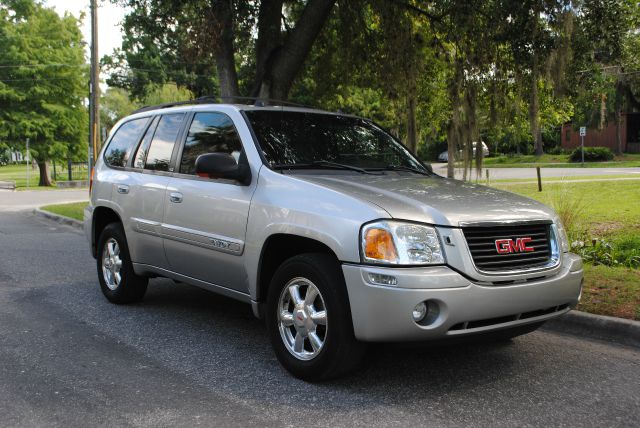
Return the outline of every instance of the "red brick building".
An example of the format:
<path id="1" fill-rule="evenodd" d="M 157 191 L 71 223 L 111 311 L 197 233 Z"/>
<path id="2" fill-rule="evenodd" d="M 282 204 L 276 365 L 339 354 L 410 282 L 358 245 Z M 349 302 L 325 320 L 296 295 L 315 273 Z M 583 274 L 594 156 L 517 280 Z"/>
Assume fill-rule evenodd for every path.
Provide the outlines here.
<path id="1" fill-rule="evenodd" d="M 632 153 L 640 153 L 640 113 L 637 112 L 633 113 L 623 113 L 622 118 L 621 135 L 623 152 Z M 616 125 L 611 120 L 601 132 L 594 128 L 588 128 L 584 140 L 585 147 L 607 147 L 615 152 L 616 148 Z M 573 149 L 580 146 L 581 142 L 578 128 L 574 130 L 572 122 L 562 125 L 561 142 L 561 146 L 565 149 Z"/>

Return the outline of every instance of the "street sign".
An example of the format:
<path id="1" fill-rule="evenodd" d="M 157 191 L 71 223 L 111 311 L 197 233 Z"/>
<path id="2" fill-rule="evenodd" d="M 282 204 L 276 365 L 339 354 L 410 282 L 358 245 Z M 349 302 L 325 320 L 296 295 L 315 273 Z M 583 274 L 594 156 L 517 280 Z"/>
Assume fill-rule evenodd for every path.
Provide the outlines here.
<path id="1" fill-rule="evenodd" d="M 580 136 L 582 137 L 586 136 L 586 127 L 582 126 L 581 128 L 580 126 Z"/>

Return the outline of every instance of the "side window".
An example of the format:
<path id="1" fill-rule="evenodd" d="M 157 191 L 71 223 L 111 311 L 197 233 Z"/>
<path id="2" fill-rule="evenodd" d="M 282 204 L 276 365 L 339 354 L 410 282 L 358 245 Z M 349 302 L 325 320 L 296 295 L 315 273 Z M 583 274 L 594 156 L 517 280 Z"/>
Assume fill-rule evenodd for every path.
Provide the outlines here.
<path id="1" fill-rule="evenodd" d="M 117 167 L 125 167 L 133 149 L 138 142 L 141 134 L 148 122 L 149 118 L 141 118 L 129 121 L 121 125 L 117 130 L 104 153 L 104 160 L 107 165 Z"/>
<path id="2" fill-rule="evenodd" d="M 159 122 L 148 151 L 144 168 L 146 169 L 160 171 L 168 171 L 173 149 L 184 118 L 184 113 L 178 114 L 167 114 L 162 116 Z"/>
<path id="3" fill-rule="evenodd" d="M 207 153 L 226 153 L 232 155 L 238 161 L 242 150 L 242 146 L 240 138 L 234 126 L 232 119 L 225 114 L 221 113 L 198 113 L 195 114 L 188 133 L 182 155 L 180 166 L 180 172 L 184 174 L 190 174 L 195 175 L 195 161 L 199 155 Z"/>
<path id="4" fill-rule="evenodd" d="M 135 168 L 142 169 L 144 166 L 146 155 L 148 151 L 151 140 L 153 138 L 156 127 L 159 120 L 159 116 L 156 116 L 151 124 L 148 128 L 138 148 L 134 159 L 133 166 Z"/>

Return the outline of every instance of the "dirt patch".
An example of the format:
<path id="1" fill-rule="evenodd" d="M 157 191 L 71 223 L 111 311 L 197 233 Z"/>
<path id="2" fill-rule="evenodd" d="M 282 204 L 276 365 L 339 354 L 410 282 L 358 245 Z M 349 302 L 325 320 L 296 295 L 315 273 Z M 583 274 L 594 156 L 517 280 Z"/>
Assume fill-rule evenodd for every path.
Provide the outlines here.
<path id="1" fill-rule="evenodd" d="M 592 224 L 591 227 L 591 232 L 594 236 L 601 237 L 613 234 L 627 227 L 624 223 L 620 222 L 600 222 L 602 223 Z"/>

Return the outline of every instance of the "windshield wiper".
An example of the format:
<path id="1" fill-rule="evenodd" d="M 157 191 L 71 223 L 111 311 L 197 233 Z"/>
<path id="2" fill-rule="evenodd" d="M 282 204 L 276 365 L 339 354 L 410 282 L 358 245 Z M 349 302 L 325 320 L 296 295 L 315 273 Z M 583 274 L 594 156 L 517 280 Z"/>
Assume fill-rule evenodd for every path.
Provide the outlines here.
<path id="1" fill-rule="evenodd" d="M 380 170 L 401 171 L 407 171 L 412 172 L 423 175 L 430 176 L 432 175 L 429 171 L 411 167 L 407 166 L 397 165 L 387 165 L 386 167 L 378 169 Z"/>
<path id="2" fill-rule="evenodd" d="M 272 165 L 272 168 L 277 169 L 306 169 L 321 168 L 325 167 L 349 170 L 358 172 L 363 174 L 378 175 L 377 173 L 358 167 L 350 165 L 344 164 L 323 160 L 318 160 L 311 162 L 305 163 L 283 164 L 278 164 Z"/>

